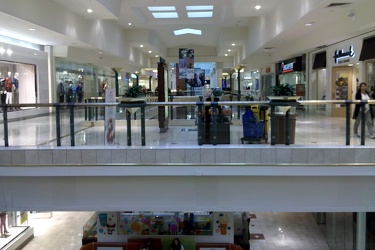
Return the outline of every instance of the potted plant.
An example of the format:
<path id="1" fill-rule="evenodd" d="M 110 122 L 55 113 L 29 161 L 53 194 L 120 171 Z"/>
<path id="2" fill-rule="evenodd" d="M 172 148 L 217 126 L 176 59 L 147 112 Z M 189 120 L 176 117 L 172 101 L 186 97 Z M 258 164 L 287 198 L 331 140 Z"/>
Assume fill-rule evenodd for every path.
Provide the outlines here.
<path id="1" fill-rule="evenodd" d="M 271 87 L 272 95 L 267 97 L 272 101 L 283 101 L 281 100 L 288 101 L 295 101 L 299 99 L 300 97 L 295 95 L 296 93 L 296 91 L 295 86 L 291 85 L 287 83 L 282 84 L 276 85 Z"/>

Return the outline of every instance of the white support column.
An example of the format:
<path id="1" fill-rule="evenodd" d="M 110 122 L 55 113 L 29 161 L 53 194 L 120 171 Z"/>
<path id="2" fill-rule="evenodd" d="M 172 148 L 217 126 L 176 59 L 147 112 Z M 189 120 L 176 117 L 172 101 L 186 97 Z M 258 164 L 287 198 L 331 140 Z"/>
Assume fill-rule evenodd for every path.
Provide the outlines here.
<path id="1" fill-rule="evenodd" d="M 356 249 L 359 250 L 365 250 L 366 248 L 366 213 L 364 212 L 358 212 L 357 215 L 357 224 L 356 243 Z"/>

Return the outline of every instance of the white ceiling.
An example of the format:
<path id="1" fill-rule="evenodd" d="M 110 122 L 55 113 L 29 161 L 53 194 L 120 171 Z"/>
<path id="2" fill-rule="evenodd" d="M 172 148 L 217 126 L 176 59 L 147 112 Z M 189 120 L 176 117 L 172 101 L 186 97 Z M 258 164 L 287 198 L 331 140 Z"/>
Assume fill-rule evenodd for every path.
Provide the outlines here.
<path id="1" fill-rule="evenodd" d="M 251 63 L 254 59 L 265 54 L 274 55 L 273 59 L 278 61 L 278 56 L 285 56 L 286 51 L 292 51 L 296 54 L 312 50 L 321 45 L 328 45 L 375 29 L 375 14 L 363 16 L 358 10 L 365 10 L 364 6 L 374 9 L 375 0 L 347 0 L 343 1 L 333 0 L 198 0 L 183 1 L 179 0 L 172 1 L 168 0 L 50 0 L 62 8 L 66 8 L 85 20 L 107 19 L 116 22 L 122 26 L 126 34 L 139 34 L 132 37 L 131 42 L 133 46 L 147 54 L 149 50 L 153 51 L 150 56 L 158 54 L 164 57 L 175 57 L 178 52 L 175 48 L 190 46 L 198 46 L 205 48 L 217 57 L 222 57 L 226 54 L 234 57 L 239 54 L 245 54 L 239 63 Z M 94 46 L 83 43 L 78 40 L 32 23 L 17 17 L 0 12 L 0 35 L 12 37 L 43 45 L 67 45 L 89 50 L 96 50 Z M 288 5 L 292 12 L 295 1 L 304 1 L 306 8 L 312 9 L 296 21 L 283 28 L 279 34 L 271 39 L 264 41 L 262 45 L 246 54 L 247 48 L 252 46 L 248 36 L 252 22 L 276 18 L 279 7 Z M 214 16 L 209 19 L 205 18 L 189 19 L 186 14 L 186 5 L 214 5 Z M 154 19 L 147 7 L 152 6 L 166 6 L 174 5 L 179 15 L 179 19 Z M 165 54 L 148 41 L 142 41 L 141 33 L 156 36 L 162 45 L 167 48 Z M 202 29 L 202 36 L 190 35 L 174 36 L 173 30 L 184 28 Z M 326 8 L 330 3 L 346 2 L 351 4 L 344 6 Z M 37 31 L 33 32 L 26 29 L 37 25 Z M 91 15 L 86 12 L 87 7 L 95 10 Z M 309 22 L 315 22 L 311 28 L 304 25 Z M 259 10 L 255 10 L 254 6 L 259 4 L 263 7 Z M 350 23 L 347 29 L 339 23 Z M 287 44 L 299 44 L 290 49 Z M 6 0 L 0 0 L 0 4 L 5 4 Z M 141 43 L 146 45 L 142 48 L 138 47 Z M 261 32 L 269 32 L 266 28 Z M 57 9 L 44 11 L 59 11 Z M 195 54 L 198 60 L 200 54 Z M 266 46 L 272 49 L 265 50 Z M 233 42 L 237 46 L 231 46 Z M 131 27 L 127 23 L 132 23 Z"/>

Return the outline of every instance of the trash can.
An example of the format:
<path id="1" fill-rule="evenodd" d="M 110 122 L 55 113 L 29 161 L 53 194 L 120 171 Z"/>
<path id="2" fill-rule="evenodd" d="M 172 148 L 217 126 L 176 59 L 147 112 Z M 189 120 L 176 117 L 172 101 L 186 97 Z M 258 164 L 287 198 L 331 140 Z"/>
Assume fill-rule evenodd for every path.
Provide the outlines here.
<path id="1" fill-rule="evenodd" d="M 286 115 L 284 114 L 275 114 L 275 121 L 274 119 L 276 131 L 275 132 L 275 144 L 285 144 L 286 142 L 285 134 L 286 128 Z M 295 142 L 295 136 L 296 120 L 297 114 L 290 114 L 289 117 L 289 128 L 290 144 L 294 144 Z"/>

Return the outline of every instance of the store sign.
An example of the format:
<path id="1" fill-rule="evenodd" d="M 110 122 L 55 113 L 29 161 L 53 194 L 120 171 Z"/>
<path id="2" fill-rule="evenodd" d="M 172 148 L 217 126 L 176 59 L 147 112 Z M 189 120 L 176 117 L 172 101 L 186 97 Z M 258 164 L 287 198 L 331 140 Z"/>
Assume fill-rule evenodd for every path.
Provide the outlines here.
<path id="1" fill-rule="evenodd" d="M 266 73 L 270 73 L 271 72 L 271 68 L 269 67 L 268 66 L 265 70 Z"/>
<path id="2" fill-rule="evenodd" d="M 349 45 L 349 50 L 346 51 L 342 50 L 335 50 L 335 55 L 333 56 L 335 64 L 341 63 L 345 63 L 350 61 L 349 57 L 352 58 L 356 55 L 355 54 L 354 49 L 352 44 L 350 47 Z M 345 59 L 346 58 L 348 59 Z M 346 60 L 343 60 L 344 59 Z"/>
<path id="3" fill-rule="evenodd" d="M 282 73 L 286 73 L 291 72 L 294 70 L 294 62 L 286 64 L 282 63 L 281 65 L 282 71 Z"/>

